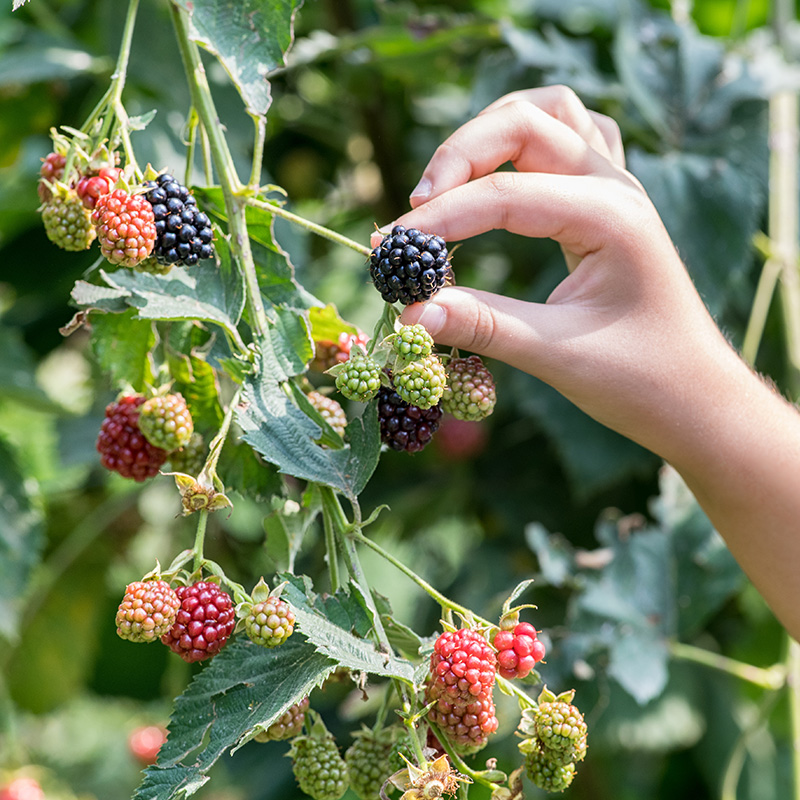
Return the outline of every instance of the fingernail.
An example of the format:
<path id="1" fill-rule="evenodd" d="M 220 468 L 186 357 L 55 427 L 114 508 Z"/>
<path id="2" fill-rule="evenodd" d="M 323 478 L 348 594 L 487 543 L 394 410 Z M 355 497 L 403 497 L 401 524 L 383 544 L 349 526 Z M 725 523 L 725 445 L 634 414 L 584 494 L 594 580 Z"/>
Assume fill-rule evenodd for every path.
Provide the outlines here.
<path id="1" fill-rule="evenodd" d="M 417 185 L 411 193 L 409 198 L 424 199 L 430 196 L 432 189 L 432 183 L 428 178 L 423 176 Z"/>
<path id="2" fill-rule="evenodd" d="M 444 308 L 432 301 L 423 303 L 408 307 L 411 308 L 418 308 L 420 304 L 423 308 L 416 318 L 415 323 L 423 325 L 430 335 L 434 337 L 443 329 L 446 319 L 446 312 Z M 401 314 L 401 321 L 403 321 L 403 314 Z"/>

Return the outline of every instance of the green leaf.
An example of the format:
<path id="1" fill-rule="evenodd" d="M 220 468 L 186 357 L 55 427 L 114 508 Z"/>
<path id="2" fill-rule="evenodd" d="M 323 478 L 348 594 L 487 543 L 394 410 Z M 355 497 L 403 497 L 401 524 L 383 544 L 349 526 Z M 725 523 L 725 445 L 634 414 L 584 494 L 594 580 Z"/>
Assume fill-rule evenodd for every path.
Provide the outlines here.
<path id="1" fill-rule="evenodd" d="M 217 471 L 226 488 L 258 502 L 268 502 L 276 495 L 280 495 L 283 489 L 283 485 L 273 466 L 264 462 L 249 445 L 228 440 L 223 447 Z"/>
<path id="2" fill-rule="evenodd" d="M 193 794 L 205 783 L 209 769 L 227 751 L 242 745 L 259 730 L 267 727 L 293 705 L 309 695 L 336 667 L 336 663 L 320 653 L 300 635 L 296 634 L 279 648 L 269 649 L 260 647 L 242 638 L 233 640 L 198 674 L 184 693 L 177 698 L 169 726 L 169 735 L 159 754 L 158 765 L 147 769 L 142 783 L 134 796 L 134 800 L 168 800 Z"/>
<path id="3" fill-rule="evenodd" d="M 0 636 L 8 640 L 15 640 L 17 636 L 19 619 L 33 569 L 39 561 L 43 544 L 43 535 L 41 515 L 35 508 L 26 487 L 24 478 L 17 464 L 16 453 L 0 438 Z"/>
<path id="4" fill-rule="evenodd" d="M 366 407 L 361 417 L 349 421 L 347 429 L 350 444 L 339 450 L 331 450 L 315 443 L 321 433 L 321 428 L 294 405 L 280 385 L 267 377 L 260 375 L 248 378 L 243 384 L 242 399 L 236 413 L 237 421 L 243 432 L 243 438 L 281 472 L 304 480 L 327 485 L 353 499 L 363 490 L 377 463 L 380 450 L 380 437 L 375 402 Z"/>
<path id="5" fill-rule="evenodd" d="M 358 328 L 344 321 L 333 304 L 329 304 L 323 307 L 316 306 L 309 309 L 309 319 L 311 330 L 311 335 L 314 341 L 329 341 L 336 342 L 342 332 L 358 335 Z"/>
<path id="6" fill-rule="evenodd" d="M 0 397 L 7 398 L 26 405 L 46 410 L 52 409 L 54 405 L 36 382 L 35 373 L 36 366 L 34 360 L 18 330 L 0 324 L 0 351 L 2 355 L 0 362 Z"/>
<path id="7" fill-rule="evenodd" d="M 669 655 L 665 641 L 652 630 L 640 628 L 624 629 L 611 647 L 610 660 L 608 671 L 637 702 L 642 705 L 659 696 L 667 686 L 668 674 L 667 666 Z"/>
<path id="8" fill-rule="evenodd" d="M 152 321 L 135 319 L 135 311 L 131 309 L 122 314 L 96 313 L 90 315 L 92 327 L 91 348 L 98 365 L 109 377 L 113 385 L 120 388 L 128 384 L 135 392 L 144 392 L 147 386 L 153 386 L 154 378 L 151 352 L 155 344 L 155 334 Z"/>
<path id="9" fill-rule="evenodd" d="M 250 114 L 265 115 L 271 103 L 270 87 L 267 78 L 269 73 L 284 64 L 284 54 L 292 44 L 294 15 L 302 4 L 301 0 L 180 0 L 174 2 L 191 14 L 191 33 L 194 40 L 216 56 L 235 84 Z"/>

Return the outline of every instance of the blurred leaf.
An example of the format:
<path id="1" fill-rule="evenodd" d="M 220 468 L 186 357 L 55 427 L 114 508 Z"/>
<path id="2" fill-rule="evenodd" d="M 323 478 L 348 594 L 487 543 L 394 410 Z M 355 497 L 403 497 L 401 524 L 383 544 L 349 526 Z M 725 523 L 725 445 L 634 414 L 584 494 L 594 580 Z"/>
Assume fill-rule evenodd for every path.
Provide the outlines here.
<path id="1" fill-rule="evenodd" d="M 103 73 L 113 65 L 109 58 L 96 58 L 83 49 L 67 47 L 62 45 L 39 43 L 41 44 L 9 48 L 0 58 L 0 87 L 6 88 L 33 83 L 67 79 L 87 73 Z"/>
<path id="2" fill-rule="evenodd" d="M 155 334 L 152 321 L 135 319 L 135 311 L 131 309 L 122 314 L 98 313 L 91 314 L 90 318 L 92 329 L 91 346 L 94 356 L 103 372 L 107 374 L 113 386 L 120 389 L 128 385 L 136 392 L 143 392 L 154 383 L 154 374 L 151 353 L 155 345 Z"/>
<path id="3" fill-rule="evenodd" d="M 669 656 L 665 642 L 653 630 L 634 628 L 623 632 L 614 642 L 611 649 L 608 671 L 633 698 L 642 705 L 659 696 L 666 686 L 668 677 L 667 664 Z"/>
<path id="4" fill-rule="evenodd" d="M 311 335 L 314 341 L 329 341 L 336 342 L 342 332 L 353 334 L 358 334 L 358 328 L 342 320 L 337 310 L 331 303 L 323 307 L 316 306 L 309 309 L 309 320 L 311 328 Z"/>
<path id="5" fill-rule="evenodd" d="M 19 619 L 32 573 L 40 558 L 43 542 L 42 520 L 40 512 L 35 509 L 23 476 L 17 464 L 16 453 L 0 438 L 0 637 L 13 641 L 17 638 Z"/>
<path id="6" fill-rule="evenodd" d="M 218 467 L 218 473 L 226 488 L 259 502 L 268 502 L 276 495 L 280 495 L 283 485 L 273 466 L 264 462 L 249 445 L 242 443 L 234 443 L 228 440 L 223 448 Z"/>
<path id="7" fill-rule="evenodd" d="M 53 410 L 55 406 L 36 382 L 35 375 L 36 365 L 18 330 L 0 323 L 0 351 L 3 355 L 0 361 L 0 396 L 41 410 Z"/>
<path id="8" fill-rule="evenodd" d="M 192 795 L 206 782 L 208 771 L 225 752 L 248 741 L 259 729 L 267 728 L 291 706 L 309 695 L 336 667 L 336 663 L 318 652 L 300 636 L 296 634 L 279 648 L 269 649 L 260 647 L 242 638 L 233 640 L 198 674 L 184 693 L 177 698 L 169 726 L 169 735 L 159 754 L 158 765 L 148 768 L 133 800 L 164 800 Z"/>
<path id="9" fill-rule="evenodd" d="M 202 46 L 215 55 L 232 79 L 251 115 L 265 115 L 271 103 L 270 87 L 267 77 L 270 72 L 284 65 L 284 54 L 292 44 L 294 15 L 302 4 L 302 0 L 226 0 L 222 3 L 215 0 L 174 0 L 178 5 L 191 15 L 191 35 Z"/>
<path id="10" fill-rule="evenodd" d="M 525 539 L 529 548 L 536 554 L 542 579 L 548 584 L 558 587 L 563 586 L 573 575 L 575 570 L 574 555 L 572 547 L 568 541 L 558 534 L 551 534 L 539 523 L 529 523 L 525 528 Z"/>

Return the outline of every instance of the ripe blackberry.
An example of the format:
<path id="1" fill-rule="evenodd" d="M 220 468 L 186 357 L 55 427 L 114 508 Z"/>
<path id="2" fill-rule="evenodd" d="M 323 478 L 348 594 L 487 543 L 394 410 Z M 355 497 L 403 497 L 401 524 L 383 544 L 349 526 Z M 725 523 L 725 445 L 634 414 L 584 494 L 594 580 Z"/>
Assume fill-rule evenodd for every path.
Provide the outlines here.
<path id="1" fill-rule="evenodd" d="M 311 735 L 302 735 L 294 737 L 289 753 L 293 766 L 293 772 L 301 790 L 315 800 L 339 800 L 348 788 L 347 766 L 339 751 L 333 736 L 326 730 L 322 732 L 315 732 Z"/>
<path id="2" fill-rule="evenodd" d="M 428 299 L 444 286 L 451 272 L 447 248 L 443 239 L 437 235 L 427 234 L 413 228 L 407 230 L 402 226 L 395 226 L 392 230 L 371 253 L 369 259 L 369 270 L 373 283 L 385 301 L 391 303 L 398 301 L 406 305 Z"/>
<path id="3" fill-rule="evenodd" d="M 336 342 L 328 340 L 320 340 L 315 343 L 315 356 L 309 366 L 312 371 L 324 372 L 337 364 L 347 361 L 350 357 L 355 345 L 357 349 L 366 347 L 370 337 L 360 330 L 357 334 L 342 332 Z"/>
<path id="4" fill-rule="evenodd" d="M 571 763 L 562 766 L 552 763 L 540 749 L 535 748 L 525 753 L 524 766 L 528 778 L 538 787 L 545 791 L 553 793 L 562 792 L 570 786 L 574 779 L 576 773 L 575 764 Z M 526 743 L 522 742 L 519 749 Z"/>
<path id="5" fill-rule="evenodd" d="M 430 661 L 431 678 L 428 685 L 431 697 L 442 698 L 456 705 L 467 705 L 482 697 L 491 697 L 496 675 L 496 658 L 491 646 L 481 634 L 473 629 L 464 628 L 454 631 L 446 631 L 436 639 Z"/>
<path id="6" fill-rule="evenodd" d="M 95 232 L 88 213 L 75 191 L 61 184 L 54 184 L 49 200 L 41 207 L 42 219 L 47 237 L 56 245 L 67 251 L 80 251 L 88 249 L 95 238 Z"/>
<path id="7" fill-rule="evenodd" d="M 172 175 L 165 173 L 158 176 L 156 180 L 144 183 L 148 190 L 145 196 L 152 208 L 156 227 L 156 240 L 153 253 L 158 263 L 164 265 L 192 266 L 197 264 L 199 260 L 213 257 L 213 231 L 209 217 L 198 209 L 195 199 L 188 188 L 180 184 Z"/>
<path id="8" fill-rule="evenodd" d="M 442 414 L 440 406 L 436 405 L 428 409 L 423 409 L 405 402 L 394 388 L 381 386 L 378 395 L 378 406 L 381 440 L 394 450 L 410 452 L 419 452 L 430 442 L 439 425 Z"/>
<path id="9" fill-rule="evenodd" d="M 176 591 L 181 604 L 174 623 L 170 630 L 161 637 L 161 641 L 188 663 L 204 660 L 217 654 L 227 642 L 235 625 L 235 611 L 230 596 L 215 583 L 200 580 L 192 585 L 179 587 Z"/>
<path id="10" fill-rule="evenodd" d="M 134 642 L 152 642 L 159 638 L 171 628 L 175 621 L 180 602 L 175 591 L 163 580 L 135 581 L 127 586 L 125 594 L 118 608 L 115 621 L 117 633 L 121 638 Z"/>
<path id="11" fill-rule="evenodd" d="M 345 411 L 342 407 L 335 399 L 316 391 L 311 391 L 306 395 L 312 405 L 339 436 L 344 436 L 348 422 Z"/>
<path id="12" fill-rule="evenodd" d="M 167 451 L 172 452 L 188 444 L 193 434 L 193 420 L 185 400 L 179 392 L 174 394 L 160 395 L 149 398 L 141 406 L 139 418 L 139 428 L 150 443 Z"/>
<path id="13" fill-rule="evenodd" d="M 277 597 L 269 597 L 266 601 L 249 604 L 244 617 L 245 632 L 250 640 L 261 646 L 272 648 L 282 644 L 293 634 L 295 622 L 295 615 L 289 604 Z"/>
<path id="14" fill-rule="evenodd" d="M 254 737 L 257 742 L 278 741 L 292 738 L 302 733 L 305 717 L 305 712 L 309 709 L 310 701 L 308 697 L 294 704 L 267 728 Z"/>
<path id="15" fill-rule="evenodd" d="M 140 482 L 156 475 L 168 456 L 166 451 L 149 443 L 138 428 L 139 408 L 145 401 L 145 396 L 137 394 L 123 396 L 106 407 L 105 416 L 97 439 L 96 448 L 101 455 L 101 463 L 105 468 L 117 472 L 124 477 L 133 479 Z"/>
<path id="16" fill-rule="evenodd" d="M 387 727 L 377 732 L 366 728 L 353 734 L 355 741 L 345 752 L 344 758 L 347 765 L 350 787 L 361 800 L 374 800 L 379 797 L 381 789 L 388 777 L 397 770 L 392 769 L 390 760 L 399 729 L 395 727 Z"/>
<path id="17" fill-rule="evenodd" d="M 498 724 L 495 707 L 490 695 L 476 698 L 467 705 L 455 704 L 442 697 L 437 697 L 428 689 L 426 702 L 436 699 L 436 704 L 429 709 L 428 719 L 439 728 L 441 732 L 457 749 L 462 754 L 471 754 L 481 749 L 487 744 L 489 736 L 497 730 Z"/>
<path id="18" fill-rule="evenodd" d="M 454 358 L 446 366 L 447 382 L 442 399 L 443 410 L 460 420 L 469 421 L 479 421 L 487 417 L 493 412 L 496 401 L 496 394 L 494 378 L 479 356 L 473 355 L 466 358 Z"/>
<path id="19" fill-rule="evenodd" d="M 492 642 L 497 652 L 497 665 L 499 674 L 503 677 L 509 679 L 524 678 L 545 655 L 545 646 L 538 638 L 535 628 L 528 622 L 519 623 L 511 630 L 499 630 Z"/>
<path id="20" fill-rule="evenodd" d="M 346 399 L 362 402 L 366 402 L 376 396 L 381 386 L 381 368 L 379 364 L 362 350 L 356 349 L 340 367 L 336 367 L 335 382 L 336 387 Z"/>
<path id="21" fill-rule="evenodd" d="M 444 365 L 436 354 L 431 354 L 423 358 L 411 361 L 400 369 L 394 371 L 392 379 L 393 386 L 402 400 L 410 405 L 425 409 L 429 409 L 438 404 L 442 397 L 446 386 L 446 374 Z"/>
<path id="22" fill-rule="evenodd" d="M 131 194 L 122 189 L 116 189 L 106 194 L 100 195 L 97 199 L 91 218 L 95 228 L 103 256 L 112 264 L 128 267 L 134 267 L 150 255 L 153 249 L 156 237 L 156 229 L 152 208 L 141 195 Z"/>

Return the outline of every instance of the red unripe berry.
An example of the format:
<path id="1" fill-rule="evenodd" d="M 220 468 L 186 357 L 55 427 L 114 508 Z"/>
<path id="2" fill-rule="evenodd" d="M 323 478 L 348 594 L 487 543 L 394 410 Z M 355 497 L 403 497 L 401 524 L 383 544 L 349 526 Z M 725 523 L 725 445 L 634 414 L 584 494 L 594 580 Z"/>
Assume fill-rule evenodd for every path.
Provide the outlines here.
<path id="1" fill-rule="evenodd" d="M 110 193 L 113 189 L 119 177 L 121 170 L 116 167 L 102 167 L 96 175 L 88 175 L 81 178 L 76 185 L 76 191 L 82 202 L 85 207 L 91 209 L 95 208 L 98 198 L 102 195 Z"/>
<path id="2" fill-rule="evenodd" d="M 496 674 L 496 659 L 492 648 L 481 634 L 471 629 L 463 629 L 441 634 L 434 644 L 434 650 L 431 656 L 431 680 L 429 685 L 432 696 L 441 697 L 454 704 L 468 704 L 473 702 L 479 697 L 491 696 Z"/>
<path id="3" fill-rule="evenodd" d="M 497 652 L 497 658 L 498 670 L 501 676 L 508 679 L 522 678 L 529 674 L 537 662 L 545 656 L 545 647 L 538 638 L 535 628 L 529 623 L 517 623 L 512 630 L 502 629 L 495 634 L 493 644 Z"/>
<path id="4" fill-rule="evenodd" d="M 63 171 L 66 164 L 66 158 L 64 154 L 51 152 L 42 161 L 40 172 L 42 180 L 39 181 L 37 188 L 40 200 L 44 203 L 48 202 L 52 197 L 52 192 L 46 182 L 54 183 L 63 177 Z"/>
<path id="5" fill-rule="evenodd" d="M 163 727 L 155 725 L 137 727 L 128 737 L 128 746 L 132 755 L 144 765 L 155 764 L 161 747 L 166 740 L 166 731 Z"/>
<path id="6" fill-rule="evenodd" d="M 154 215 L 152 207 L 143 195 L 132 195 L 120 188 L 98 197 L 92 215 L 92 221 L 97 232 L 97 239 L 103 255 L 110 263 L 130 267 L 136 266 L 152 253 L 157 233 Z"/>

